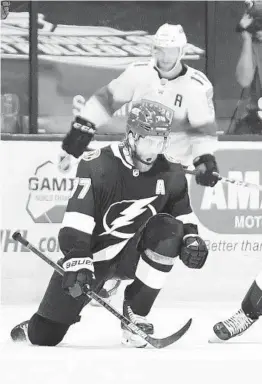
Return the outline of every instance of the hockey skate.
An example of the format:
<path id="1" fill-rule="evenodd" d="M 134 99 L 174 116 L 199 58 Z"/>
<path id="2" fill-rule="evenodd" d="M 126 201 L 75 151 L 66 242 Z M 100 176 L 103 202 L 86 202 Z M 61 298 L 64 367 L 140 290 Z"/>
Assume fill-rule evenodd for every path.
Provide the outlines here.
<path id="1" fill-rule="evenodd" d="M 251 319 L 244 313 L 242 309 L 239 309 L 234 315 L 227 319 L 223 321 L 216 323 L 213 328 L 214 333 L 213 337 L 208 342 L 217 342 L 226 341 L 236 336 L 242 335 L 257 319 Z"/>
<path id="2" fill-rule="evenodd" d="M 125 317 L 129 319 L 146 333 L 150 335 L 154 333 L 154 329 L 153 324 L 149 323 L 146 317 L 141 316 L 134 313 L 131 308 L 128 301 L 124 299 L 123 308 L 123 314 Z M 147 343 L 144 339 L 125 328 L 125 327 L 122 323 L 121 327 L 123 331 L 122 336 L 122 341 L 121 339 L 122 344 L 131 347 L 139 348 L 143 348 L 146 347 Z"/>
<path id="3" fill-rule="evenodd" d="M 10 335 L 13 341 L 16 342 L 29 342 L 28 333 L 28 325 L 29 321 L 28 320 L 19 324 L 12 329 Z"/>

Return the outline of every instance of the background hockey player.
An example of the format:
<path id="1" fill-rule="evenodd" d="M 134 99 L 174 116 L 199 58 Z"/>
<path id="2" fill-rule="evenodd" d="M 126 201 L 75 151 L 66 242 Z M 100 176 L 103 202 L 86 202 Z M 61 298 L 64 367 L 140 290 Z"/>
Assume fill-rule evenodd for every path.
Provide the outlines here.
<path id="1" fill-rule="evenodd" d="M 217 322 L 213 328 L 214 334 L 210 340 L 211 342 L 224 341 L 231 339 L 233 337 L 242 335 L 250 326 L 254 324 L 262 314 L 262 271 L 260 273 L 252 284 L 244 298 L 241 304 L 241 308 L 235 314 L 229 318 L 223 321 Z"/>
<path id="2" fill-rule="evenodd" d="M 186 166 L 193 163 L 197 171 L 196 180 L 198 184 L 212 187 L 217 183 L 217 179 L 213 172 L 219 172 L 213 152 L 216 141 L 216 127 L 213 100 L 213 86 L 203 73 L 186 65 L 182 61 L 187 43 L 186 36 L 181 25 L 164 24 L 158 30 L 153 38 L 152 55 L 150 62 L 138 61 L 132 64 L 116 79 L 97 91 L 84 105 L 80 114 L 72 124 L 71 129 L 63 142 L 63 149 L 68 153 L 78 158 L 84 152 L 97 128 L 107 123 L 116 111 L 130 110 L 133 101 L 138 101 L 142 98 L 159 101 L 174 111 L 174 118 L 171 129 L 170 144 L 166 150 L 166 154 L 172 161 L 179 161 Z"/>
<path id="3" fill-rule="evenodd" d="M 29 321 L 16 326 L 11 333 L 13 340 L 22 339 L 27 335 L 32 344 L 54 346 L 61 342 L 71 325 L 79 321 L 82 308 L 88 303 L 87 297 L 82 295 L 82 288 L 87 283 L 94 291 L 99 291 L 106 280 L 115 277 L 125 280 L 134 280 L 126 287 L 124 295 L 123 313 L 150 335 L 154 332 L 153 325 L 146 319 L 173 266 L 175 258 L 179 256 L 183 263 L 190 268 L 201 268 L 205 263 L 208 253 L 206 245 L 197 233 L 197 227 L 191 223 L 184 224 L 176 217 L 191 213 L 186 179 L 181 165 L 169 162 L 162 154 L 167 146 L 174 111 L 158 103 L 144 100 L 133 106 L 128 118 L 126 140 L 120 144 L 116 142 L 105 148 L 90 153 L 80 161 L 78 168 L 75 189 L 68 205 L 59 235 L 59 243 L 64 256 L 62 263 L 65 273 L 63 277 L 54 273 L 38 310 Z M 144 340 L 124 329 L 122 343 L 138 347 L 145 346 Z"/>

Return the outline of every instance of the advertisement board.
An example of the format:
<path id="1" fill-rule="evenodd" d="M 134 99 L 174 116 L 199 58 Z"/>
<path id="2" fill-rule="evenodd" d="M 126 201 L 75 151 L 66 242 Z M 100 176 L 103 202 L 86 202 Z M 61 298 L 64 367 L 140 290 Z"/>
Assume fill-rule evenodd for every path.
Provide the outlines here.
<path id="1" fill-rule="evenodd" d="M 52 272 L 51 268 L 33 254 L 12 239 L 12 232 L 19 230 L 32 243 L 55 260 L 62 256 L 59 247 L 57 236 L 68 199 L 72 190 L 74 178 L 78 161 L 61 153 L 61 142 L 9 141 L 1 141 L 1 150 L 2 178 L 5 182 L 1 192 L 2 196 L 1 259 L 2 283 L 2 303 L 9 304 L 39 300 L 47 285 L 48 279 Z M 206 241 L 210 251 L 206 266 L 201 270 L 189 270 L 178 259 L 158 301 L 159 305 L 175 305 L 175 301 L 230 301 L 239 299 L 262 268 L 262 195 L 258 190 L 240 187 L 220 182 L 213 188 L 204 188 L 196 185 L 194 178 L 188 176 L 189 188 L 193 211 L 190 220 L 199 224 L 199 232 Z M 262 167 L 261 158 L 262 144 L 258 142 L 249 143 L 243 142 L 236 143 L 220 142 L 216 154 L 222 176 L 240 179 L 262 185 Z M 108 142 L 93 142 L 93 148 L 105 146 Z"/>

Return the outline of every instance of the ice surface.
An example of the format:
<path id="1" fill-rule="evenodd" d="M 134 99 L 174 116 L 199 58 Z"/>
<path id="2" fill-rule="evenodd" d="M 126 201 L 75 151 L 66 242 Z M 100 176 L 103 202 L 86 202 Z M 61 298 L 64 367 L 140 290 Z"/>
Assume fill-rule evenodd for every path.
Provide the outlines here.
<path id="1" fill-rule="evenodd" d="M 260 382 L 261 375 L 262 349 L 262 321 L 255 323 L 244 335 L 229 342 L 221 344 L 209 344 L 208 340 L 214 323 L 231 315 L 239 305 L 235 303 L 217 304 L 203 303 L 173 303 L 173 308 L 156 308 L 148 318 L 154 322 L 156 330 L 156 336 L 163 337 L 173 332 L 184 324 L 189 318 L 193 316 L 193 324 L 187 334 L 179 341 L 171 346 L 161 350 L 151 349 L 130 349 L 120 345 L 121 331 L 119 325 L 119 321 L 104 309 L 89 306 L 83 310 L 81 322 L 72 327 L 61 344 L 56 347 L 39 347 L 23 344 L 15 344 L 10 340 L 9 335 L 11 328 L 20 322 L 30 317 L 37 310 L 37 305 L 23 306 L 1 306 L 0 349 L 0 379 L 2 384 L 59 384 L 91 383 L 96 384 L 135 384 L 140 383 L 157 384 L 176 383 L 183 384 L 192 383 L 211 384 L 232 383 L 237 384 L 250 382 L 254 380 Z"/>

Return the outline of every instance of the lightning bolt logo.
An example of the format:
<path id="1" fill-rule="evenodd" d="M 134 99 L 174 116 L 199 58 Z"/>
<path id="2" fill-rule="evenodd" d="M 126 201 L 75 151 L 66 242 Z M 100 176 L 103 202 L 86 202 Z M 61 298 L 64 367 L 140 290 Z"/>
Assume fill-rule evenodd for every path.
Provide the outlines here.
<path id="1" fill-rule="evenodd" d="M 120 203 L 125 203 L 130 204 L 128 207 L 120 212 L 120 216 L 113 220 L 110 226 L 110 228 L 106 221 L 108 213 L 113 206 L 119 203 L 115 203 L 111 205 L 104 216 L 103 223 L 105 230 L 101 235 L 111 234 L 117 237 L 124 238 L 126 239 L 132 237 L 134 234 L 118 232 L 117 229 L 134 223 L 134 219 L 138 217 L 148 209 L 151 209 L 152 215 L 156 215 L 156 210 L 150 203 L 154 201 L 158 196 L 153 196 L 153 197 L 137 200 L 124 200 Z"/>
<path id="2" fill-rule="evenodd" d="M 142 214 L 148 208 L 142 208 L 144 207 L 151 203 L 155 198 L 156 197 L 144 199 L 136 201 L 134 201 L 132 205 L 127 208 L 120 213 L 122 216 L 116 219 L 111 223 L 112 227 L 110 231 L 111 232 L 112 232 L 116 229 L 131 224 L 135 221 L 131 220 Z"/>

